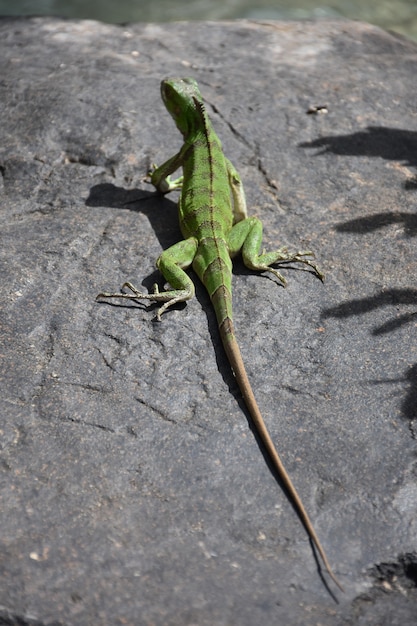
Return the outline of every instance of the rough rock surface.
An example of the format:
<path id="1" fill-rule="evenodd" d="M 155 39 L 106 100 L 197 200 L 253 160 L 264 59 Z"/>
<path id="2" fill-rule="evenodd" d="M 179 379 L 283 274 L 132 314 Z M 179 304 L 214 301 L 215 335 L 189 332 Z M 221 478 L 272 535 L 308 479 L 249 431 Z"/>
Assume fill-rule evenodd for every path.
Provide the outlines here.
<path id="1" fill-rule="evenodd" d="M 200 23 L 111 25 L 50 19 L 0 20 L 1 80 L 1 234 L 2 284 L 0 624 L 72 626 L 284 624 L 300 625 L 414 625 L 417 599 L 417 355 L 416 218 L 417 188 L 416 45 L 368 25 L 350 22 L 294 23 Z M 165 75 L 192 75 L 198 80 L 223 146 L 243 177 L 250 210 L 263 218 L 267 248 L 282 243 L 315 250 L 328 279 L 323 286 L 308 272 L 286 270 L 287 290 L 236 265 L 234 302 L 237 331 L 252 383 L 268 425 L 346 593 L 326 589 L 304 530 L 268 466 L 247 421 L 240 397 L 219 343 L 214 316 L 203 288 L 197 285 L 197 299 L 166 314 L 161 324 L 153 322 L 153 306 L 95 303 L 99 290 L 117 290 L 127 278 L 148 289 L 157 277 L 153 263 L 161 250 L 179 239 L 174 198 L 160 198 L 143 179 L 149 165 L 173 155 L 182 141 L 159 96 L 159 81 Z"/>

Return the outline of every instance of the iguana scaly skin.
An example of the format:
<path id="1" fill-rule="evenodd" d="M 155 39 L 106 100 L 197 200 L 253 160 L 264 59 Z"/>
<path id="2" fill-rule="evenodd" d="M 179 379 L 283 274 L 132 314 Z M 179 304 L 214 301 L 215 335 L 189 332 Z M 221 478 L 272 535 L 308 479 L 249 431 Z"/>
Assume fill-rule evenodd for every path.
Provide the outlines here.
<path id="1" fill-rule="evenodd" d="M 224 156 L 221 144 L 210 122 L 196 81 L 191 78 L 174 78 L 161 81 L 161 92 L 164 103 L 184 138 L 184 144 L 179 152 L 151 173 L 151 182 L 159 192 L 166 193 L 175 189 L 181 189 L 179 204 L 179 222 L 184 239 L 163 252 L 156 263 L 172 290 L 160 292 L 155 284 L 153 293 L 141 293 L 129 281 L 121 288 L 128 288 L 131 293 L 100 293 L 98 298 L 146 299 L 162 303 L 157 313 L 158 321 L 167 308 L 176 303 L 186 301 L 194 296 L 194 284 L 184 270 L 192 266 L 209 293 L 216 315 L 225 351 L 254 424 L 280 478 L 310 538 L 321 557 L 327 571 L 335 583 L 342 588 L 333 572 L 308 515 L 296 490 L 284 467 L 268 432 L 254 396 L 243 362 L 235 334 L 232 318 L 232 258 L 241 251 L 245 266 L 252 270 L 272 272 L 284 286 L 286 281 L 277 269 L 271 268 L 272 264 L 299 262 L 308 265 L 319 278 L 324 277 L 313 262 L 306 258 L 313 255 L 308 250 L 291 254 L 284 247 L 272 252 L 259 254 L 262 242 L 262 222 L 256 217 L 247 217 L 245 197 L 240 177 L 228 159 Z M 171 182 L 170 175 L 182 166 L 183 176 Z"/>

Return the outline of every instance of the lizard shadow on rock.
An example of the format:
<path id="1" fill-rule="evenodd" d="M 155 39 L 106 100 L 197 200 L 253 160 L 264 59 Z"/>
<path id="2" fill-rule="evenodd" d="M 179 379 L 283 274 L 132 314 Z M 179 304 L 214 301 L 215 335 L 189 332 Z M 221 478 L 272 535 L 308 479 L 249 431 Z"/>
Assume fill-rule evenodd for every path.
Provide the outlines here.
<path id="1" fill-rule="evenodd" d="M 129 210 L 146 215 L 163 250 L 167 249 L 182 238 L 179 227 L 177 206 L 175 202 L 156 192 L 139 189 L 128 190 L 109 183 L 101 183 L 92 187 L 86 202 L 86 206 L 95 207 L 106 207 Z M 156 282 L 161 289 L 165 281 L 161 283 L 162 275 L 156 268 L 153 273 L 142 280 L 144 287 L 150 291 Z M 108 306 L 132 306 L 132 301 L 128 301 L 115 303 L 108 300 Z M 158 308 L 157 303 L 143 303 L 148 308 Z M 185 304 L 181 303 L 172 308 L 183 308 Z"/>
<path id="2" fill-rule="evenodd" d="M 331 308 L 324 310 L 322 317 L 346 318 L 352 316 L 365 314 L 376 309 L 388 306 L 407 305 L 417 305 L 417 289 L 405 288 L 393 288 L 382 291 L 374 296 L 352 300 Z M 402 405 L 402 410 L 405 418 L 411 420 L 416 417 L 417 395 L 417 365 L 413 365 L 408 371 L 404 378 L 395 380 L 388 380 L 374 381 L 379 383 L 388 382 L 399 382 L 409 381 L 410 385 L 408 394 Z M 415 323 L 417 316 L 417 311 L 410 311 L 377 327 L 372 330 L 372 335 L 377 336 L 383 335 L 394 331 L 403 326 L 410 323 Z"/>
<path id="3" fill-rule="evenodd" d="M 146 215 L 149 220 L 162 248 L 165 249 L 177 242 L 181 236 L 179 229 L 176 203 L 162 195 L 154 191 L 148 191 L 140 189 L 128 190 L 114 185 L 110 183 L 102 183 L 92 187 L 86 202 L 86 206 L 93 207 L 106 207 L 122 209 L 126 209 Z"/>

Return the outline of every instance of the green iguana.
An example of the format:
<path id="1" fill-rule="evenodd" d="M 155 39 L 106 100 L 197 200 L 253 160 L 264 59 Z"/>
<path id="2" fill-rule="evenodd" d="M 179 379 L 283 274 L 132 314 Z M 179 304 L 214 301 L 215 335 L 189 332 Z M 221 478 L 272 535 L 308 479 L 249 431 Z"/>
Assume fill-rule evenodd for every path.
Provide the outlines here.
<path id="1" fill-rule="evenodd" d="M 342 587 L 333 572 L 309 517 L 293 484 L 285 469 L 268 432 L 252 390 L 236 339 L 232 318 L 232 258 L 241 251 L 245 266 L 251 270 L 272 272 L 283 286 L 287 282 L 277 269 L 271 268 L 273 264 L 300 262 L 310 267 L 322 281 L 323 276 L 314 263 L 306 257 L 314 256 L 309 250 L 290 254 L 284 247 L 272 252 L 259 254 L 262 242 L 262 222 L 256 217 L 247 217 L 245 197 L 240 177 L 231 163 L 224 155 L 221 144 L 210 122 L 196 81 L 191 78 L 174 78 L 161 81 L 162 98 L 184 139 L 184 144 L 178 153 L 159 167 L 150 172 L 152 183 L 161 194 L 181 188 L 179 203 L 179 223 L 184 239 L 163 252 L 155 263 L 173 290 L 160 292 L 155 284 L 153 293 L 142 293 L 128 281 L 121 287 L 130 289 L 130 293 L 101 293 L 96 298 L 110 298 L 145 299 L 163 303 L 157 313 L 157 320 L 171 305 L 191 299 L 195 291 L 193 282 L 184 270 L 191 266 L 207 289 L 214 308 L 224 349 L 254 424 L 278 474 L 310 538 L 320 555 L 328 573 L 338 587 Z M 181 166 L 184 175 L 173 181 L 169 176 Z"/>

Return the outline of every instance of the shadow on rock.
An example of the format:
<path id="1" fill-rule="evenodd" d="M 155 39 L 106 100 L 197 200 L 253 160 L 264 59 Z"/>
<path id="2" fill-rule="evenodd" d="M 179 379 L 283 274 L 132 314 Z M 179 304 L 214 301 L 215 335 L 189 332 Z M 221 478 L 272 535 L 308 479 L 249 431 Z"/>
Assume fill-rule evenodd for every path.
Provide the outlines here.
<path id="1" fill-rule="evenodd" d="M 346 135 L 325 136 L 310 142 L 299 143 L 299 147 L 314 148 L 323 148 L 319 154 L 330 153 L 347 156 L 381 157 L 387 160 L 401 161 L 406 165 L 417 168 L 417 131 L 413 131 L 379 126 L 368 126 L 365 130 Z"/>
<path id="2" fill-rule="evenodd" d="M 323 313 L 323 317 L 345 318 L 357 315 L 361 315 L 382 307 L 387 306 L 410 305 L 417 304 L 417 289 L 405 288 L 401 289 L 397 288 L 382 291 L 375 295 L 369 297 L 352 300 L 331 308 L 326 309 Z M 411 312 L 391 322 L 377 328 L 373 330 L 373 335 L 378 335 L 385 334 L 394 330 L 406 323 L 415 320 L 417 312 Z"/>
<path id="3" fill-rule="evenodd" d="M 106 207 L 124 209 L 142 213 L 147 216 L 158 239 L 162 248 L 166 249 L 180 239 L 181 235 L 179 231 L 178 218 L 176 203 L 166 198 L 165 196 L 154 191 L 149 191 L 138 189 L 128 190 L 114 185 L 110 183 L 102 183 L 92 187 L 86 202 L 86 206 L 93 207 Z"/>
<path id="4" fill-rule="evenodd" d="M 411 237 L 417 235 L 417 214 L 402 212 L 394 212 L 380 213 L 348 221 L 337 225 L 336 230 L 340 232 L 349 232 L 359 234 L 363 234 L 378 230 L 387 226 L 394 224 L 402 224 L 406 235 Z"/>
<path id="5" fill-rule="evenodd" d="M 417 289 L 390 289 L 370 297 L 350 301 L 324 311 L 323 316 L 325 318 L 333 317 L 338 318 L 344 318 L 356 315 L 361 315 L 385 306 L 409 305 L 417 304 Z M 409 368 L 403 377 L 395 379 L 384 379 L 369 381 L 375 384 L 398 383 L 408 382 L 409 386 L 407 394 L 402 405 L 402 412 L 405 418 L 409 420 L 414 420 L 417 416 L 417 363 Z M 393 319 L 378 327 L 373 329 L 372 334 L 375 336 L 386 334 L 394 331 L 410 322 L 415 323 L 417 318 L 417 311 L 413 311 L 404 314 Z"/>

